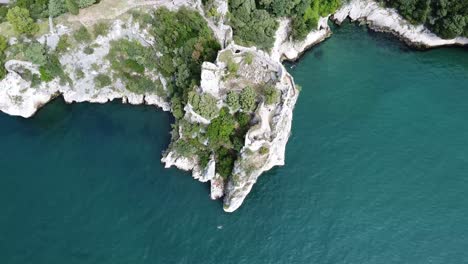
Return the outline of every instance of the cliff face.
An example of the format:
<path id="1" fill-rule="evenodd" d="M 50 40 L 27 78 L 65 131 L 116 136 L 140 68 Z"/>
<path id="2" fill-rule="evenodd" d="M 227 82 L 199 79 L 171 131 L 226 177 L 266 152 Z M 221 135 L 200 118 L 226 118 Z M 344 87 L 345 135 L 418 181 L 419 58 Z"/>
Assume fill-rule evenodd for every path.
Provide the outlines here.
<path id="1" fill-rule="evenodd" d="M 159 1 L 153 7 L 165 6 L 173 10 L 184 5 L 197 10 L 203 15 L 223 48 L 219 53 L 215 63 L 205 62 L 202 67 L 199 94 L 210 94 L 216 101 L 218 109 L 227 106 L 226 96 L 229 91 L 238 91 L 248 86 L 259 86 L 267 84 L 277 90 L 280 96 L 278 102 L 268 105 L 261 101 L 253 113 L 253 122 L 246 135 L 244 145 L 240 150 L 231 175 L 223 178 L 216 171 L 216 157 L 212 153 L 206 166 L 202 166 L 197 155 L 182 156 L 172 144 L 161 160 L 168 167 L 175 166 L 180 169 L 192 172 L 194 178 L 202 182 L 211 182 L 211 199 L 223 198 L 225 212 L 232 212 L 239 208 L 261 174 L 275 166 L 284 166 L 286 145 L 290 134 L 294 107 L 299 94 L 293 79 L 281 63 L 282 60 L 295 60 L 308 48 L 324 40 L 332 34 L 327 17 L 320 19 L 316 30 L 310 32 L 303 41 L 292 41 L 289 36 L 291 21 L 287 19 L 280 19 L 274 45 L 269 54 L 254 47 L 244 47 L 236 45 L 232 40 L 232 28 L 227 24 L 228 14 L 228 0 L 213 0 L 217 14 L 216 18 L 206 18 L 200 0 L 186 1 Z M 152 45 L 155 41 L 138 24 L 130 20 L 115 20 L 108 35 L 99 37 L 94 41 L 97 46 L 93 55 L 83 53 L 84 46 L 75 51 L 63 55 L 60 59 L 73 81 L 74 85 L 62 84 L 57 80 L 32 88 L 31 81 L 23 80 L 20 73 L 26 69 L 32 73 L 38 73 L 38 67 L 30 62 L 11 60 L 6 63 L 7 77 L 0 81 L 0 110 L 11 115 L 30 117 L 40 108 L 56 96 L 63 95 L 66 102 L 86 102 L 104 103 L 120 97 L 124 103 L 156 105 L 166 111 L 172 110 L 168 98 L 153 93 L 137 94 L 126 90 L 123 84 L 117 81 L 110 87 L 96 88 L 93 80 L 98 74 L 108 72 L 110 65 L 104 58 L 109 51 L 111 41 L 126 38 L 139 41 L 143 45 Z M 381 7 L 376 2 L 368 0 L 352 0 L 332 15 L 332 19 L 339 24 L 349 17 L 352 21 L 363 21 L 375 30 L 393 33 L 411 45 L 422 47 L 433 47 L 445 45 L 468 45 L 468 38 L 458 38 L 450 40 L 441 39 L 421 26 L 414 26 L 405 21 L 395 10 Z M 197 113 L 189 102 L 185 107 L 184 121 L 206 127 L 213 120 Z M 38 40 L 53 48 L 57 44 L 59 36 L 70 33 L 70 29 L 63 26 L 59 26 Z M 228 63 L 224 57 L 229 53 L 231 62 L 237 64 L 239 68 L 234 76 L 228 73 Z M 151 79 L 160 81 L 166 91 L 166 80 L 156 72 L 150 72 Z M 83 70 L 84 78 L 80 78 L 74 73 L 77 68 Z M 245 62 L 248 55 L 251 63 Z M 174 138 L 174 143 L 183 138 Z M 207 145 L 206 141 L 201 143 Z"/>
<path id="2" fill-rule="evenodd" d="M 348 17 L 353 21 L 361 21 L 366 23 L 372 30 L 391 33 L 407 43 L 408 45 L 421 48 L 428 48 L 451 45 L 468 45 L 468 38 L 460 37 L 452 39 L 443 39 L 431 32 L 422 25 L 413 25 L 400 16 L 397 11 L 391 8 L 387 8 L 383 7 L 374 1 L 368 0 L 352 0 L 335 13 L 332 18 L 337 24 L 341 24 Z"/>

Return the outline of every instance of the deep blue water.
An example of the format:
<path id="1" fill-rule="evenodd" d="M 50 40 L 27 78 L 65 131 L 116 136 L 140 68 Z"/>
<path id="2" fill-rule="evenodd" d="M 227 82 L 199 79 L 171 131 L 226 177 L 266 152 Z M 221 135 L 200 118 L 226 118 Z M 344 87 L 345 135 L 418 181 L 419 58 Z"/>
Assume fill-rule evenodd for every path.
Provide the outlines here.
<path id="1" fill-rule="evenodd" d="M 122 105 L 117 103 L 102 105 L 81 104 L 67 105 L 60 100 L 53 101 L 30 120 L 0 115 L 0 264 L 28 263 L 41 264 L 68 263 L 124 264 L 151 263 L 309 263 L 324 264 L 347 263 L 468 263 L 468 54 L 466 49 L 446 48 L 423 52 L 413 51 L 389 36 L 369 32 L 364 28 L 349 24 L 335 30 L 332 38 L 308 52 L 290 72 L 303 88 L 295 111 L 292 136 L 288 145 L 286 166 L 274 169 L 262 176 L 242 207 L 232 215 L 224 213 L 220 202 L 209 200 L 209 186 L 192 180 L 189 174 L 173 169 L 164 169 L 159 160 L 169 141 L 171 116 L 152 107 Z"/>

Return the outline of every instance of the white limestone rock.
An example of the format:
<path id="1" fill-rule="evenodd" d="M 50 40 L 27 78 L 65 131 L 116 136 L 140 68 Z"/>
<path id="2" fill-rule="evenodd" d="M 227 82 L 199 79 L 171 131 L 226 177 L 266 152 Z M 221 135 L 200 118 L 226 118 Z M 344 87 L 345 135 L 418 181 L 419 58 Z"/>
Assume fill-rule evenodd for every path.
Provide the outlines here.
<path id="1" fill-rule="evenodd" d="M 343 22 L 348 17 L 353 21 L 365 21 L 369 26 L 371 28 L 377 31 L 383 31 L 392 33 L 400 38 L 410 45 L 414 46 L 427 48 L 451 45 L 468 45 L 468 38 L 463 37 L 459 37 L 452 39 L 442 39 L 430 31 L 422 25 L 415 26 L 410 23 L 400 16 L 396 10 L 391 8 L 386 8 L 371 0 L 352 0 L 346 4 L 333 15 L 334 21 L 339 24 Z"/>

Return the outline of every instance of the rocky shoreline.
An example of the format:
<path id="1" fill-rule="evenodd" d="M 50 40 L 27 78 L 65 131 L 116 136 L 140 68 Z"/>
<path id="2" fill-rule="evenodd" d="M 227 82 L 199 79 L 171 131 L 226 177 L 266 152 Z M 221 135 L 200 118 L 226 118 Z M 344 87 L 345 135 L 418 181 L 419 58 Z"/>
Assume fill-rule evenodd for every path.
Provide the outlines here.
<path id="1" fill-rule="evenodd" d="M 232 29 L 224 22 L 227 16 L 228 8 L 226 0 L 215 0 L 219 16 L 218 21 L 206 18 L 200 1 L 186 2 L 187 6 L 195 9 L 203 15 L 224 49 L 220 51 L 216 62 L 203 64 L 201 76 L 201 91 L 212 94 L 223 105 L 225 91 L 222 90 L 230 84 L 223 77 L 226 66 L 218 57 L 222 52 L 229 51 L 236 54 L 235 58 L 239 58 L 244 54 L 253 54 L 258 71 L 253 77 L 247 72 L 240 74 L 245 78 L 250 78 L 254 83 L 266 80 L 256 80 L 257 76 L 272 76 L 265 77 L 268 82 L 272 82 L 281 93 L 280 102 L 271 106 L 261 104 L 255 112 L 257 124 L 249 129 L 240 156 L 234 165 L 233 175 L 227 181 L 215 172 L 216 164 L 212 156 L 206 168 L 200 167 L 197 157 L 183 157 L 171 148 L 165 153 L 161 161 L 168 167 L 175 166 L 180 169 L 192 172 L 194 178 L 202 182 L 211 182 L 211 199 L 224 198 L 224 211 L 232 212 L 239 208 L 261 174 L 275 166 L 284 166 L 286 144 L 289 138 L 293 116 L 293 110 L 299 94 L 292 77 L 281 63 L 284 60 L 295 61 L 310 48 L 331 36 L 332 32 L 328 24 L 329 18 L 339 25 L 349 17 L 353 21 L 362 21 L 374 30 L 392 33 L 413 47 L 427 48 L 451 45 L 468 45 L 468 38 L 458 38 L 450 40 L 441 39 L 423 27 L 409 24 L 393 9 L 385 8 L 371 0 L 352 0 L 341 8 L 330 17 L 326 17 L 320 19 L 316 30 L 309 33 L 304 41 L 292 41 L 289 36 L 291 20 L 287 19 L 280 19 L 274 45 L 269 54 L 254 47 L 244 47 L 236 45 L 232 40 Z M 22 79 L 15 68 L 25 67 L 35 74 L 38 70 L 32 63 L 19 61 L 8 61 L 6 67 L 8 71 L 7 77 L 0 82 L 0 110 L 8 114 L 27 118 L 33 116 L 37 110 L 55 97 L 62 95 L 67 103 L 84 102 L 104 103 L 120 97 L 124 103 L 156 105 L 166 111 L 172 110 L 168 100 L 154 94 L 135 94 L 116 84 L 114 88 L 95 89 L 91 78 L 80 80 L 74 77 L 75 87 L 60 84 L 57 80 L 31 89 L 30 83 Z M 88 72 L 90 77 L 96 76 L 97 71 L 90 66 L 103 59 L 111 41 L 125 36 L 135 39 L 142 39 L 149 44 L 153 41 L 133 22 L 116 20 L 109 35 L 97 39 L 101 47 L 92 58 L 80 52 L 60 58 L 62 63 L 71 67 L 79 67 Z M 191 122 L 209 124 L 210 121 L 198 115 L 187 104 L 185 119 Z M 55 45 L 60 34 L 66 33 L 67 28 L 59 28 L 44 37 L 48 45 Z M 159 79 L 165 88 L 165 79 L 154 72 L 153 79 Z M 269 149 L 267 153 L 260 152 L 261 148 Z M 105 70 L 110 66 L 102 64 L 101 68 Z M 174 9 L 170 0 L 167 4 Z"/>

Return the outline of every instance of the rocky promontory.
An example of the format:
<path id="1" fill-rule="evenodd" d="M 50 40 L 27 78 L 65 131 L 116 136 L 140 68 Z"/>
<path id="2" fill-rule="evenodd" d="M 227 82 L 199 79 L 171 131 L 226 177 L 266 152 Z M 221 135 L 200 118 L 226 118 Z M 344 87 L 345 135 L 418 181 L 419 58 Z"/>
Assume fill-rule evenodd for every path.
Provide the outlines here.
<path id="1" fill-rule="evenodd" d="M 223 198 L 224 211 L 232 212 L 239 208 L 262 173 L 285 163 L 285 148 L 290 135 L 294 107 L 299 94 L 293 79 L 282 64 L 282 60 L 296 60 L 309 48 L 323 41 L 332 35 L 329 18 L 339 24 L 348 18 L 365 23 L 372 29 L 391 33 L 413 46 L 427 48 L 448 45 L 468 45 L 468 39 L 461 37 L 448 40 L 440 38 L 421 25 L 415 26 L 404 20 L 394 9 L 386 8 L 371 0 L 351 0 L 333 14 L 319 19 L 316 27 L 301 42 L 291 38 L 291 18 L 279 18 L 273 46 L 269 52 L 256 48 L 238 45 L 233 39 L 233 30 L 229 24 L 229 10 L 227 0 L 213 0 L 212 12 L 217 16 L 208 16 L 200 0 L 174 1 L 137 1 L 128 6 L 128 10 L 113 18 L 106 33 L 98 36 L 87 44 L 78 43 L 60 54 L 59 61 L 67 78 L 58 78 L 34 85 L 34 76 L 42 74 L 40 65 L 24 59 L 19 55 L 7 61 L 5 67 L 8 73 L 0 83 L 0 110 L 8 114 L 27 118 L 33 116 L 37 110 L 57 96 L 62 96 L 67 103 L 82 102 L 105 103 L 119 98 L 125 103 L 154 105 L 178 115 L 172 134 L 172 141 L 162 160 L 166 167 L 175 166 L 180 169 L 190 171 L 195 179 L 211 184 L 211 199 Z M 220 47 L 215 60 L 200 62 L 199 82 L 181 95 L 186 101 L 181 109 L 177 108 L 183 104 L 170 98 L 174 88 L 175 79 L 159 69 L 167 69 L 179 73 L 170 66 L 165 67 L 149 67 L 141 69 L 140 65 L 151 64 L 142 57 L 150 49 L 155 55 L 151 58 L 160 61 L 177 59 L 163 53 L 168 48 L 162 47 L 145 21 L 155 18 L 147 10 L 155 10 L 163 6 L 174 12 L 183 7 L 195 12 L 203 18 Z M 63 38 L 71 36 L 78 30 L 73 24 L 61 23 L 59 19 L 57 25 L 50 24 L 50 32 L 35 39 L 23 40 L 26 46 L 36 40 L 48 50 L 56 50 Z M 70 17 L 69 21 L 91 24 L 99 22 L 85 15 Z M 196 50 L 189 55 L 197 60 L 204 50 L 200 43 L 195 43 Z M 127 79 L 144 81 L 141 87 L 128 86 Z M 110 54 L 115 53 L 122 57 L 122 61 L 112 61 Z M 120 77 L 104 78 L 109 71 Z M 20 40 L 12 38 L 8 40 L 12 46 Z M 104 0 L 93 8 L 99 10 L 99 5 L 110 4 Z M 132 53 L 138 53 L 135 59 L 126 58 Z M 120 64 L 124 64 L 132 69 L 120 69 Z M 146 7 L 137 13 L 134 8 Z M 183 53 L 180 47 L 175 54 Z"/>

